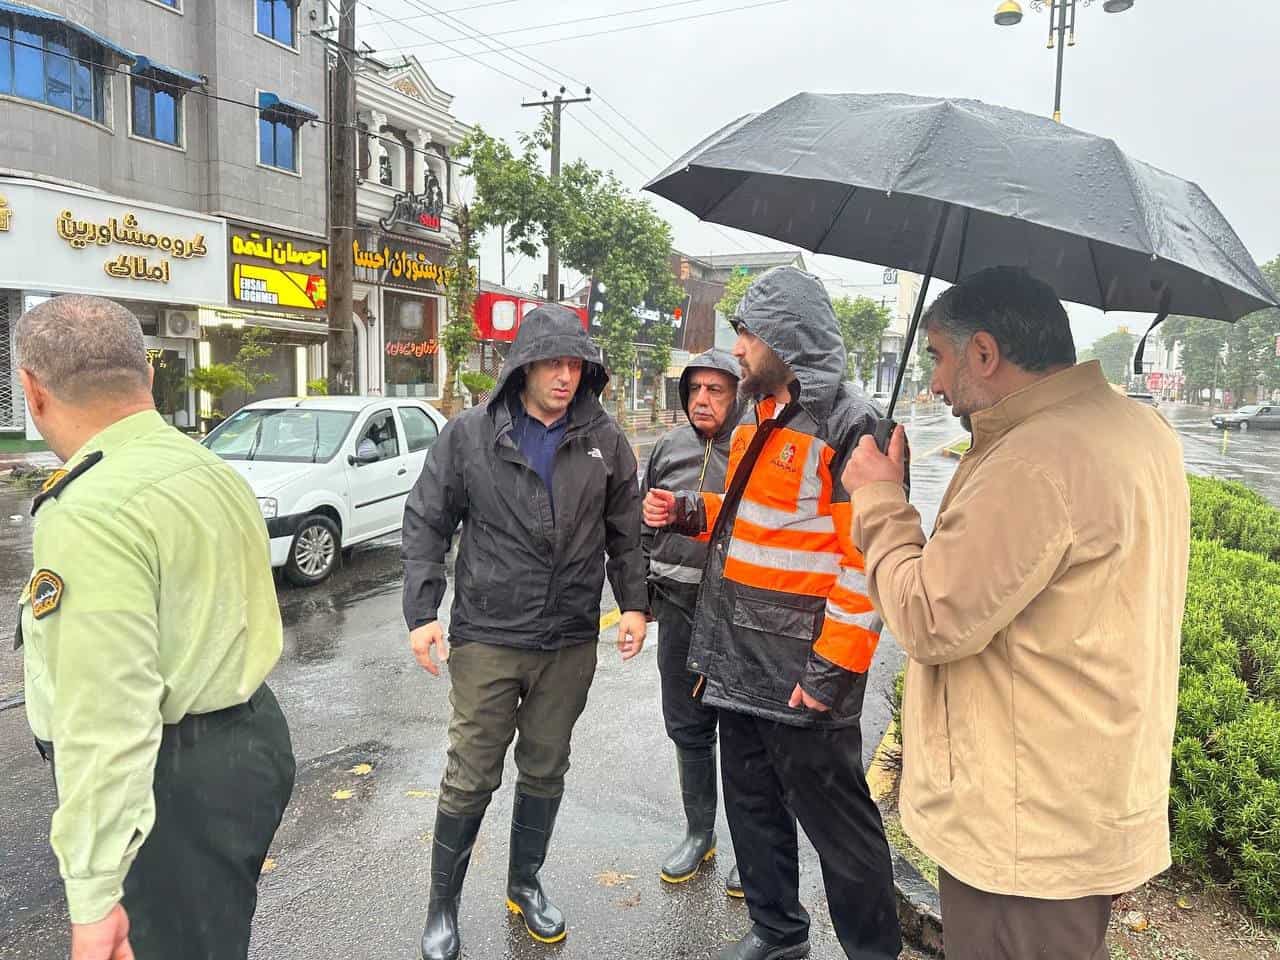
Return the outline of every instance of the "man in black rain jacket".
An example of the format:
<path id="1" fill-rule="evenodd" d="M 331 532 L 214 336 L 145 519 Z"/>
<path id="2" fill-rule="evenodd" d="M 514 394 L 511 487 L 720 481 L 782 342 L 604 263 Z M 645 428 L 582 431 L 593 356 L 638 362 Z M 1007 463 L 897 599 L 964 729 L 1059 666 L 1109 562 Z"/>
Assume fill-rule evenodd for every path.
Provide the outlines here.
<path id="1" fill-rule="evenodd" d="M 599 353 L 574 311 L 549 303 L 525 316 L 489 402 L 459 414 L 442 431 L 407 502 L 403 529 L 404 611 L 415 656 L 433 676 L 448 655 L 451 708 L 448 757 L 435 822 L 428 915 L 421 943 L 423 960 L 456 960 L 461 950 L 457 919 L 458 902 L 475 837 L 492 794 L 501 782 L 504 758 L 514 736 L 518 774 L 511 832 L 507 903 L 536 941 L 555 944 L 566 936 L 564 916 L 547 898 L 538 879 L 560 804 L 574 724 L 584 708 L 595 670 L 602 587 L 606 572 L 622 613 L 618 646 L 626 660 L 643 645 L 647 605 L 636 460 L 621 428 L 602 408 L 598 398 L 608 379 Z M 438 614 L 446 588 L 445 557 L 461 522 L 448 652 Z"/>
<path id="2" fill-rule="evenodd" d="M 641 532 L 649 567 L 650 608 L 659 625 L 658 657 L 665 729 L 676 747 L 678 772 L 686 823 L 685 837 L 662 864 L 660 875 L 665 882 L 678 885 L 693 878 L 702 864 L 716 855 L 717 768 L 716 759 L 717 711 L 693 696 L 699 677 L 687 667 L 696 601 L 706 559 L 706 544 L 673 532 L 646 527 Z M 736 396 L 740 374 L 738 362 L 727 350 L 713 349 L 693 358 L 681 376 L 679 387 L 682 408 L 690 423 L 667 432 L 657 443 L 648 462 L 642 489 L 702 490 L 723 491 L 731 437 L 740 415 Z M 726 893 L 741 898 L 742 891 L 735 866 L 726 880 Z"/>

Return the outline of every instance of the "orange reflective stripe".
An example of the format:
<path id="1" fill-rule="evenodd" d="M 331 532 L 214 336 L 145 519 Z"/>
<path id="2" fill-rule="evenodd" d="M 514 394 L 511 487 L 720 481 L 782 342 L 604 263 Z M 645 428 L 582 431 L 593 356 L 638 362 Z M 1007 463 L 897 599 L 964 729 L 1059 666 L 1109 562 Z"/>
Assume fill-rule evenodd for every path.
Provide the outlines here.
<path id="1" fill-rule="evenodd" d="M 873 605 L 869 597 L 864 594 L 851 591 L 837 582 L 828 595 L 828 602 L 851 614 L 864 613 L 873 610 Z"/>
<path id="2" fill-rule="evenodd" d="M 723 502 L 723 494 L 705 491 L 700 494 L 703 499 L 706 516 L 706 523 L 703 532 L 693 539 L 697 541 L 707 542 L 714 527 Z"/>
<path id="3" fill-rule="evenodd" d="M 878 634 L 855 625 L 842 622 L 827 616 L 820 636 L 814 647 L 814 652 L 831 662 L 845 669 L 858 673 L 867 673 L 872 662 L 879 638 Z"/>
<path id="4" fill-rule="evenodd" d="M 761 526 L 751 522 L 739 515 L 735 520 L 733 531 L 733 538 L 764 546 L 833 554 L 839 554 L 839 543 L 834 531 L 818 532 Z"/>
<path id="5" fill-rule="evenodd" d="M 835 576 L 831 574 L 796 571 L 786 571 L 754 564 L 730 556 L 725 559 L 724 576 L 737 583 L 769 591 L 782 592 L 819 597 L 826 597 L 835 582 Z"/>
<path id="6" fill-rule="evenodd" d="M 840 541 L 842 550 L 851 566 L 861 569 L 865 569 L 865 558 L 853 543 L 851 539 L 852 517 L 852 504 L 848 501 L 839 501 L 830 503 L 831 512 Z"/>

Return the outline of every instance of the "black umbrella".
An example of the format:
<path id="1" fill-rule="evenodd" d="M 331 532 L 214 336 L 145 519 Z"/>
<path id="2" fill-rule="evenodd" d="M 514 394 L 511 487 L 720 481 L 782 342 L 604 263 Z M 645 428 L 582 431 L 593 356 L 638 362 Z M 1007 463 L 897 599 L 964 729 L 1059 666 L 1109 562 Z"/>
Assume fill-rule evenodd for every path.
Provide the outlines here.
<path id="1" fill-rule="evenodd" d="M 1043 118 L 975 101 L 884 95 L 800 93 L 765 112 L 740 118 L 704 140 L 645 187 L 706 220 L 775 238 L 804 249 L 915 272 L 924 276 L 887 414 L 892 418 L 931 277 L 954 282 L 992 265 L 1022 266 L 1051 285 L 1062 299 L 1110 310 L 1156 312 L 1156 325 L 1171 312 L 1229 321 L 1280 302 L 1227 221 L 1199 187 L 1125 155 L 1114 142 Z M 1145 336 L 1134 362 L 1139 373 Z"/>

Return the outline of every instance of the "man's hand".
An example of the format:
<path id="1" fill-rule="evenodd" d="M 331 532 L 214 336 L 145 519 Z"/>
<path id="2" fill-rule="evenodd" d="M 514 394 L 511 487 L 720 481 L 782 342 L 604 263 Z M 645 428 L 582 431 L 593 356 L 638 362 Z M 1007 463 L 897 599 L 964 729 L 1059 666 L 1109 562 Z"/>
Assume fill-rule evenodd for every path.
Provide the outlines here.
<path id="1" fill-rule="evenodd" d="M 655 528 L 665 527 L 674 521 L 676 497 L 672 492 L 658 489 L 650 489 L 643 502 L 643 518 L 646 525 Z"/>
<path id="2" fill-rule="evenodd" d="M 415 657 L 420 665 L 434 676 L 440 676 L 440 667 L 448 658 L 448 646 L 446 642 L 443 629 L 439 621 L 434 621 L 410 631 L 410 644 Z M 434 649 L 435 658 L 431 657 Z"/>
<path id="3" fill-rule="evenodd" d="M 902 486 L 905 479 L 905 430 L 900 424 L 891 436 L 887 456 L 881 453 L 871 435 L 864 435 L 846 464 L 841 476 L 842 485 L 851 496 L 862 487 L 881 482 L 890 482 Z"/>
<path id="4" fill-rule="evenodd" d="M 126 912 L 121 904 L 117 903 L 104 919 L 92 924 L 72 924 L 71 951 L 70 960 L 136 960 L 128 939 L 129 920 Z"/>
<path id="5" fill-rule="evenodd" d="M 623 661 L 629 660 L 641 652 L 646 637 L 646 618 L 644 612 L 638 611 L 623 612 L 620 619 L 617 646 Z"/>
<path id="6" fill-rule="evenodd" d="M 812 697 L 802 689 L 801 685 L 797 682 L 789 701 L 789 707 L 796 709 L 802 708 L 817 712 L 828 712 L 830 708 Z"/>

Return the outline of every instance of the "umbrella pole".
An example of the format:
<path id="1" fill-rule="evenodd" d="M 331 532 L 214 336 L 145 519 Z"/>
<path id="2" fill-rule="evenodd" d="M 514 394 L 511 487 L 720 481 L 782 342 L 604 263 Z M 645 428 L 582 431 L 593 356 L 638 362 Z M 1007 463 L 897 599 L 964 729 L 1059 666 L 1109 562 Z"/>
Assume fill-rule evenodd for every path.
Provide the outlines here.
<path id="1" fill-rule="evenodd" d="M 922 285 L 913 310 L 913 316 L 905 339 L 893 390 L 890 397 L 886 420 L 888 425 L 881 449 L 886 449 L 888 437 L 892 430 L 892 421 L 917 332 L 920 323 L 929 286 L 934 273 L 941 246 L 952 209 L 952 204 L 947 204 L 943 209 L 926 270 L 923 276 Z M 880 440 L 878 429 L 876 441 Z"/>

